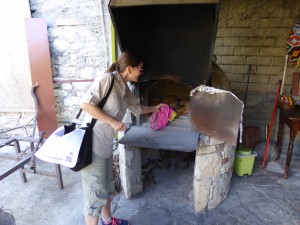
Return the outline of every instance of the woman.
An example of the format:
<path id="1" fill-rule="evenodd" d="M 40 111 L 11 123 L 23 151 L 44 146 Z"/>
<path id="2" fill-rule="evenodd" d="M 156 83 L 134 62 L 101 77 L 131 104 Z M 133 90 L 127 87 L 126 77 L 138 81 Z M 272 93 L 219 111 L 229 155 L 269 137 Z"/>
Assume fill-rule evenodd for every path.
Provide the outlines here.
<path id="1" fill-rule="evenodd" d="M 80 107 L 87 113 L 83 123 L 90 122 L 92 117 L 98 120 L 93 129 L 93 163 L 81 170 L 84 198 L 85 203 L 83 212 L 85 217 L 85 221 L 86 225 L 97 225 L 100 213 L 102 225 L 128 225 L 127 221 L 117 219 L 111 216 L 110 208 L 111 204 L 111 200 L 114 190 L 113 171 L 112 146 L 114 137 L 116 132 L 126 130 L 126 125 L 121 121 L 127 109 L 128 109 L 136 116 L 147 113 L 158 112 L 162 104 L 154 107 L 140 106 L 137 99 L 129 89 L 126 82 L 131 81 L 136 83 L 143 71 L 143 61 L 139 56 L 129 51 L 124 51 L 116 62 L 109 67 L 106 72 L 101 74 L 95 79 L 88 92 L 84 102 Z M 102 110 L 96 106 L 107 93 L 114 76 L 114 81 L 112 90 Z"/>

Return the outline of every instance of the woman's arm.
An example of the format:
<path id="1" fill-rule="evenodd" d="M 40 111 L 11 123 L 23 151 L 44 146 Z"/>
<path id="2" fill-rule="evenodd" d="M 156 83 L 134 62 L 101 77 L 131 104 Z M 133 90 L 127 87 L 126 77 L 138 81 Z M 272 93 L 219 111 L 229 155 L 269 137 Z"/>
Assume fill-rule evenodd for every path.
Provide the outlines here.
<path id="1" fill-rule="evenodd" d="M 127 129 L 126 125 L 122 122 L 115 119 L 106 113 L 100 108 L 98 106 L 86 103 L 82 103 L 84 104 L 81 104 L 81 108 L 95 119 L 100 120 L 104 122 L 109 124 L 115 131 L 122 131 Z"/>
<path id="2" fill-rule="evenodd" d="M 100 108 L 98 106 L 86 103 L 81 104 L 81 106 L 83 110 L 94 118 L 98 120 L 100 120 L 108 124 L 116 131 L 123 131 L 127 129 L 126 125 L 122 122 L 115 119 L 106 113 Z M 159 105 L 151 107 L 149 106 L 141 106 L 142 108 L 142 114 L 150 113 L 155 112 L 159 112 L 160 108 L 165 104 L 159 104 Z"/>
<path id="3" fill-rule="evenodd" d="M 156 106 L 151 107 L 149 106 L 141 106 L 142 108 L 142 113 L 140 114 L 145 114 L 155 112 L 159 112 L 161 107 L 165 104 L 160 103 L 162 104 L 160 104 Z"/>

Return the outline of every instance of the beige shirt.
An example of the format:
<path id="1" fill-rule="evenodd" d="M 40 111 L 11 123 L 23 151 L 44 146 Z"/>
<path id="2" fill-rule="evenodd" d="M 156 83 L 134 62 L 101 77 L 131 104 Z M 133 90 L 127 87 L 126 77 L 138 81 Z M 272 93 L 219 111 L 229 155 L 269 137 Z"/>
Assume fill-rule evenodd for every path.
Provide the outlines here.
<path id="1" fill-rule="evenodd" d="M 114 72 L 112 73 L 104 73 L 98 76 L 93 82 L 91 86 L 84 97 L 83 102 L 92 104 L 97 105 L 105 96 L 109 89 L 110 85 L 112 81 L 112 76 L 114 76 L 114 83 L 113 88 L 108 98 L 106 103 L 102 109 L 109 115 L 122 122 L 122 120 L 128 108 L 135 116 L 139 116 L 142 112 L 142 109 L 140 105 L 138 100 L 131 91 L 126 83 L 122 79 L 118 73 Z M 115 132 L 111 126 L 98 119 L 93 129 L 93 151 L 98 155 L 104 158 L 109 158 L 112 154 L 113 140 L 115 136 Z M 91 122 L 92 118 L 87 112 L 83 121 L 82 126 L 86 126 L 86 123 Z"/>

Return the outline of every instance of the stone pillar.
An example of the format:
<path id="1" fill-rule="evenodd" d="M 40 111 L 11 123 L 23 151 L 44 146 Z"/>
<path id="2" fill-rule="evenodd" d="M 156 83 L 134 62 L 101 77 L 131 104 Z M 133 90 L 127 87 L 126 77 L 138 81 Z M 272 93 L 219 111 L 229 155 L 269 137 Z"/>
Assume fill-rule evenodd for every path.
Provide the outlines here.
<path id="1" fill-rule="evenodd" d="M 210 210 L 214 208 L 220 204 L 227 196 L 230 186 L 230 182 L 232 175 L 234 158 L 235 150 L 235 146 L 228 144 L 208 136 L 204 136 L 202 135 L 199 143 L 197 147 L 196 152 L 194 174 L 193 184 L 194 196 L 194 205 L 195 211 L 200 212 L 206 209 Z"/>
<path id="2" fill-rule="evenodd" d="M 137 147 L 133 147 L 125 145 L 119 144 L 119 161 L 120 173 L 121 185 L 123 190 L 126 197 L 126 198 L 130 198 L 137 194 L 141 193 L 143 189 L 142 175 L 141 164 L 141 149 Z M 120 139 L 123 135 L 124 135 L 123 132 L 118 134 Z"/>

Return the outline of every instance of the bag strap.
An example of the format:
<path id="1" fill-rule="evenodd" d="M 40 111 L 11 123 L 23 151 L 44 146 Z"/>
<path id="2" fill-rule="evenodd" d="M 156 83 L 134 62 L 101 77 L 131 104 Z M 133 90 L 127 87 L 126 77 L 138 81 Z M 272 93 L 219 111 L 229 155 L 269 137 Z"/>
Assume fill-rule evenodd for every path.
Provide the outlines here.
<path id="1" fill-rule="evenodd" d="M 98 104 L 98 106 L 102 109 L 104 106 L 112 90 L 114 82 L 114 77 L 112 74 L 112 81 L 109 89 L 105 96 Z M 82 112 L 82 111 L 81 107 L 76 117 L 77 120 L 80 116 Z"/>
<path id="2" fill-rule="evenodd" d="M 109 89 L 105 97 L 99 102 L 98 106 L 102 109 L 104 106 L 112 90 L 114 82 L 114 77 L 112 74 L 112 81 Z"/>
<path id="3" fill-rule="evenodd" d="M 112 75 L 112 81 L 109 89 L 105 97 L 99 102 L 98 106 L 99 106 L 102 110 L 112 90 L 114 82 L 114 78 Z M 98 119 L 92 118 L 91 125 L 90 124 L 91 128 L 93 128 L 97 120 Z"/>

